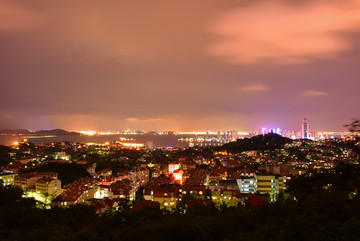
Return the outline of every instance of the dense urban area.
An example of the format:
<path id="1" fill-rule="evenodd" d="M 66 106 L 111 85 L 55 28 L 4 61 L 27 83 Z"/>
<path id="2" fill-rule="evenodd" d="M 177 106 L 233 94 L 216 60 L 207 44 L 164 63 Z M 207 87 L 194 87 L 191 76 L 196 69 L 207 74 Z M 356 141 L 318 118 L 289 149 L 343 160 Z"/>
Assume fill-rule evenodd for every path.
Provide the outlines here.
<path id="1" fill-rule="evenodd" d="M 170 149 L 128 145 L 124 146 L 121 142 L 103 143 L 84 143 L 62 142 L 45 143 L 36 145 L 26 140 L 8 146 L 0 146 L 1 185 L 0 194 L 0 240 L 291 240 L 357 240 L 360 234 L 360 168 L 359 164 L 360 140 L 356 135 L 346 138 L 319 140 L 302 139 L 292 140 L 273 133 L 269 133 L 248 138 L 241 139 L 219 146 Z"/>
<path id="2" fill-rule="evenodd" d="M 146 0 L 140 1 L 118 0 L 62 0 L 0 0 L 0 241 L 295 241 L 360 241 L 360 109 L 356 103 L 360 103 L 360 0 Z"/>

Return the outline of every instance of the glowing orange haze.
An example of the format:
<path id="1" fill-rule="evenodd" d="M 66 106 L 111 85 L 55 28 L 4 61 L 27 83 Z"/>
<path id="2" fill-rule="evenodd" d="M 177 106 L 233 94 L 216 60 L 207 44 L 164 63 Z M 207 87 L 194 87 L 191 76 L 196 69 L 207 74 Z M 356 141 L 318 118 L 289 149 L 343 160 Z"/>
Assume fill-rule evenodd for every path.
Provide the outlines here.
<path id="1" fill-rule="evenodd" d="M 359 103 L 360 75 L 360 0 L 158 0 L 131 1 L 127 0 L 60 0 L 0 0 L 0 128 L 52 129 L 113 131 L 126 129 L 149 130 L 228 130 L 251 131 L 261 127 L 299 128 L 304 117 L 309 117 L 313 128 L 339 130 L 354 117 L 360 116 L 359 108 L 354 107 L 354 103 Z"/>
<path id="2" fill-rule="evenodd" d="M 310 62 L 316 59 L 333 57 L 342 52 L 348 50 L 352 47 L 352 43 L 345 37 L 340 34 L 353 32 L 359 30 L 360 24 L 360 0 L 342 1 L 310 1 L 306 4 L 299 6 L 287 5 L 282 1 L 274 0 L 276 1 L 263 1 L 259 3 L 225 12 L 219 20 L 209 31 L 218 37 L 218 40 L 213 41 L 209 48 L 209 53 L 215 56 L 223 57 L 231 62 L 241 64 L 252 64 L 260 62 L 272 62 L 276 64 L 290 64 Z"/>

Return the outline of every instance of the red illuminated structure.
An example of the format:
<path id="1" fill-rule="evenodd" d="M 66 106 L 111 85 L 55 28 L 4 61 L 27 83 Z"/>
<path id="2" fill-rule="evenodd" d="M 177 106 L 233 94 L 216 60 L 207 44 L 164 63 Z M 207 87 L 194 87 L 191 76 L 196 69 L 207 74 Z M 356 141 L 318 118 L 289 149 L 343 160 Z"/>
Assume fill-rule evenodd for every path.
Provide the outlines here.
<path id="1" fill-rule="evenodd" d="M 183 181 L 183 177 L 184 171 L 180 169 L 176 170 L 172 173 L 172 174 L 174 181 L 177 182 L 182 185 Z"/>

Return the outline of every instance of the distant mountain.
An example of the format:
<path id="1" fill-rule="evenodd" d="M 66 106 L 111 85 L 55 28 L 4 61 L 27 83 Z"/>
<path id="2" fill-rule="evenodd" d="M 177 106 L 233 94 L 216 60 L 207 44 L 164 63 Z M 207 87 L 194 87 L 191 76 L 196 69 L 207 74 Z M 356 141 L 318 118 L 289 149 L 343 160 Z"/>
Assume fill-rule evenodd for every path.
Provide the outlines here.
<path id="1" fill-rule="evenodd" d="M 35 134 L 40 135 L 80 135 L 80 133 L 74 132 L 69 132 L 65 130 L 61 129 L 54 129 L 52 130 L 43 130 L 35 131 Z"/>
<path id="2" fill-rule="evenodd" d="M 28 134 L 32 133 L 28 130 L 24 129 L 0 129 L 0 134 L 6 134 L 10 135 L 11 134 Z"/>
<path id="3" fill-rule="evenodd" d="M 244 151 L 257 150 L 273 150 L 281 148 L 286 144 L 292 142 L 292 140 L 288 138 L 283 137 L 277 134 L 270 133 L 268 134 L 255 136 L 251 138 L 239 139 L 235 142 L 232 142 L 228 143 L 216 148 L 218 150 L 226 150 L 227 152 L 234 153 L 240 153 Z"/>
<path id="4" fill-rule="evenodd" d="M 18 135 L 80 135 L 80 133 L 74 132 L 69 132 L 65 130 L 61 129 L 45 130 L 41 130 L 33 132 L 28 131 L 30 130 L 22 129 L 1 129 L 0 132 L 0 134 L 13 135 L 11 134 Z"/>

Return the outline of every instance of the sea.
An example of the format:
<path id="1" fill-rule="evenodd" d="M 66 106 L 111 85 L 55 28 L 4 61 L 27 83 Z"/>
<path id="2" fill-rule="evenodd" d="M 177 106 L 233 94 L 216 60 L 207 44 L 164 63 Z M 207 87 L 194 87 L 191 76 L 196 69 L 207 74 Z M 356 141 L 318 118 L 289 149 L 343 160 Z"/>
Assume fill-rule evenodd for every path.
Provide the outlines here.
<path id="1" fill-rule="evenodd" d="M 91 136 L 83 135 L 53 135 L 45 136 L 23 135 L 0 135 L 0 145 L 10 146 L 16 142 L 24 141 L 22 140 L 26 139 L 35 144 L 47 143 L 58 142 L 64 142 L 89 143 L 89 142 L 96 143 L 102 143 L 118 141 L 142 143 L 151 142 L 154 148 L 164 147 L 171 148 L 183 148 L 188 147 L 189 143 L 185 142 L 179 141 L 180 138 L 187 138 L 190 136 L 180 135 L 153 135 L 145 134 L 141 135 L 121 134 L 115 134 L 113 135 L 95 135 Z"/>

